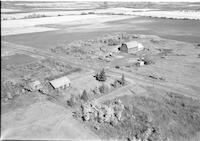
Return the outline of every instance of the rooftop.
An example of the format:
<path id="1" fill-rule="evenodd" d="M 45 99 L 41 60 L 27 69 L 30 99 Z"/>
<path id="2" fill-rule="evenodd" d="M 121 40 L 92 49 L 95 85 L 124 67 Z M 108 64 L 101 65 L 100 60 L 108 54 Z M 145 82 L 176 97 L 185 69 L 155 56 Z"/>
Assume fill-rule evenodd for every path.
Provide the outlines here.
<path id="1" fill-rule="evenodd" d="M 65 85 L 70 83 L 70 81 L 67 76 L 64 76 L 57 79 L 53 79 L 55 80 L 50 81 L 50 83 L 54 88 L 58 88 Z"/>
<path id="2" fill-rule="evenodd" d="M 124 43 L 126 44 L 128 48 L 134 48 L 138 47 L 138 42 L 136 41 L 132 41 Z"/>

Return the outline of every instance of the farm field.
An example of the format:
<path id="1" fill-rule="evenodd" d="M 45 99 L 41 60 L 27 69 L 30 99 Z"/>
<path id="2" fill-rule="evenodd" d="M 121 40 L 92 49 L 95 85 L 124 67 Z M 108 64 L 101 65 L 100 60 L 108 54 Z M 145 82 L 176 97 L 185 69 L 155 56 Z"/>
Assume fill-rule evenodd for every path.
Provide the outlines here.
<path id="1" fill-rule="evenodd" d="M 200 40 L 199 3 L 157 3 L 140 2 L 136 3 L 119 2 L 46 2 L 13 2 L 3 1 L 1 10 L 2 14 L 1 51 L 1 71 L 2 75 L 1 82 L 1 138 L 11 140 L 115 140 L 138 141 L 200 141 Z"/>
<path id="2" fill-rule="evenodd" d="M 67 25 L 44 25 L 48 28 L 53 29 L 58 28 L 54 31 L 50 31 L 35 33 L 20 34 L 18 35 L 2 36 L 3 40 L 11 42 L 18 44 L 26 45 L 34 47 L 43 48 L 50 48 L 64 44 L 66 44 L 76 40 L 85 40 L 102 35 L 108 33 L 113 33 L 122 31 L 124 32 L 136 34 L 140 34 L 157 35 L 169 39 L 181 41 L 192 42 L 198 42 L 200 39 L 199 33 L 199 29 L 200 25 L 198 21 L 184 21 L 186 20 L 175 21 L 167 19 L 153 19 L 140 17 L 136 18 L 126 18 L 128 19 L 112 21 L 108 21 L 99 25 L 101 26 L 96 26 L 97 23 L 93 24 L 79 25 L 81 24 Z M 161 24 L 163 26 L 157 26 Z M 34 40 L 31 39 L 34 38 Z"/>

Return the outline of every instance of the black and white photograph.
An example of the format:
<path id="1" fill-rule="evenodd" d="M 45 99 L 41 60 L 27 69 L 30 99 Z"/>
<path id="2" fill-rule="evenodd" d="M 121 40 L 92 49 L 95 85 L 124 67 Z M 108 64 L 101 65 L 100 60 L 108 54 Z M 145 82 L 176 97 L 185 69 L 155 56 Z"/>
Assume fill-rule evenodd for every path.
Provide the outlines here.
<path id="1" fill-rule="evenodd" d="M 157 141 L 200 141 L 200 0 L 1 0 L 1 129 L 1 141 L 13 141 L 17 140 L 32 141 Z"/>

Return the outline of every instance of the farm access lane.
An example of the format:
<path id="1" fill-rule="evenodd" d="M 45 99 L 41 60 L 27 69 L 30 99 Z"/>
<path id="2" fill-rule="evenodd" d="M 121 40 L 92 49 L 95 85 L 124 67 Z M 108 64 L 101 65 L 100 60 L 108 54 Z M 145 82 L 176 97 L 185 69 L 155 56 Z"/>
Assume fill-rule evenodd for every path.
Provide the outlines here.
<path id="1" fill-rule="evenodd" d="M 187 97 L 191 97 L 195 99 L 200 99 L 197 94 L 192 94 L 188 89 L 183 87 L 182 85 L 178 85 L 179 87 L 178 86 L 177 88 L 177 84 L 172 84 L 165 82 L 154 82 L 151 80 L 149 80 L 138 74 L 131 73 L 123 71 L 114 70 L 108 69 L 110 70 L 106 70 L 106 73 L 110 75 L 109 76 L 117 77 L 121 76 L 122 72 L 125 76 L 125 79 L 131 83 L 126 85 L 113 91 L 94 100 L 94 102 L 98 103 L 102 103 L 108 100 L 114 99 L 121 96 L 128 95 L 132 95 L 133 93 L 133 92 L 137 95 L 145 95 L 145 92 L 146 94 L 148 90 L 140 87 L 142 86 L 146 86 L 151 87 L 169 92 L 172 92 L 177 93 L 183 95 Z M 160 93 L 161 97 L 163 94 L 164 93 Z"/>
<path id="2" fill-rule="evenodd" d="M 139 85 L 148 86 L 153 87 L 157 89 L 162 89 L 169 92 L 173 92 L 189 97 L 200 100 L 200 95 L 197 93 L 193 93 L 195 92 L 185 86 L 179 83 L 173 83 L 165 81 L 164 82 L 153 80 L 147 79 L 147 77 L 145 76 L 140 75 L 142 74 L 134 73 L 135 72 L 130 73 L 125 71 L 114 69 L 109 69 L 108 71 L 109 75 L 114 75 L 118 74 L 119 75 L 124 74 L 126 79 L 131 82 L 133 83 L 133 82 Z"/>

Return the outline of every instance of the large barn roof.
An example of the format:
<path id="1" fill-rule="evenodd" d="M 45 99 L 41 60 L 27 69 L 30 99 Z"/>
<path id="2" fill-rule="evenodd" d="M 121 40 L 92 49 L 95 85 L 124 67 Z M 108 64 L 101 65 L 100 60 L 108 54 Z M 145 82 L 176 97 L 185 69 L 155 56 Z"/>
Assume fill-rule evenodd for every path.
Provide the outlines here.
<path id="1" fill-rule="evenodd" d="M 50 83 L 54 88 L 58 88 L 65 85 L 70 83 L 70 79 L 69 81 L 68 77 L 64 76 L 57 79 L 53 79 L 55 80 L 50 81 Z"/>
<path id="2" fill-rule="evenodd" d="M 129 41 L 131 42 L 127 42 L 125 43 L 130 50 L 130 48 L 134 48 L 138 47 L 138 42 L 136 41 Z"/>

